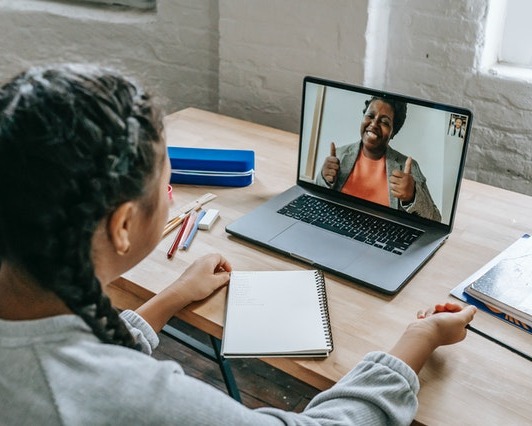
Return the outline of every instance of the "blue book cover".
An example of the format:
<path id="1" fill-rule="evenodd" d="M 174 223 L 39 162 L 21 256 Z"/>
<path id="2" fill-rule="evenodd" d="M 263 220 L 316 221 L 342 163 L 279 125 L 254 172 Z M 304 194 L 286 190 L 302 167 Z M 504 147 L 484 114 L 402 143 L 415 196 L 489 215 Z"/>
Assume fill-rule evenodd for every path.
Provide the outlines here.
<path id="1" fill-rule="evenodd" d="M 513 326 L 532 334 L 532 326 L 528 320 L 532 301 L 532 276 L 526 272 L 532 268 L 532 238 L 526 233 L 518 240 L 451 291 L 451 295 L 492 315 Z M 476 285 L 476 294 L 489 302 L 484 302 L 471 295 L 471 287 Z M 517 297 L 515 292 L 520 292 Z"/>

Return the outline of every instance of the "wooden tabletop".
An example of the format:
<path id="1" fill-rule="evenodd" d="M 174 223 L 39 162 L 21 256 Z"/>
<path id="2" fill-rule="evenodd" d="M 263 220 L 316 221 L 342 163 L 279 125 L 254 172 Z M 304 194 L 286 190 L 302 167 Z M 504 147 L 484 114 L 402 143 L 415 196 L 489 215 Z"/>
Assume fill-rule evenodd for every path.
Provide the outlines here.
<path id="1" fill-rule="evenodd" d="M 386 296 L 330 274 L 326 274 L 327 290 L 335 349 L 328 359 L 303 359 L 283 358 L 263 359 L 268 363 L 320 389 L 328 388 L 352 368 L 368 351 L 389 349 L 415 315 L 418 309 L 449 300 L 456 301 L 448 292 L 525 233 L 532 232 L 532 197 L 465 180 L 461 188 L 458 211 L 453 231 L 449 239 L 420 272 L 395 296 Z M 204 254 L 215 251 L 222 253 L 231 263 L 234 270 L 279 270 L 310 269 L 307 265 L 233 237 L 225 232 L 225 226 L 268 199 L 295 184 L 297 159 L 298 135 L 196 109 L 190 108 L 165 117 L 167 145 L 255 150 L 256 167 L 255 182 L 250 186 L 238 188 L 174 185 L 171 215 L 175 215 L 180 207 L 209 192 L 218 196 L 205 207 L 220 209 L 220 218 L 210 231 L 199 231 L 190 249 L 186 252 L 180 251 L 169 261 L 165 255 L 173 239 L 173 233 L 164 239 L 152 254 L 109 287 L 113 301 L 118 308 L 134 308 L 173 282 L 193 260 Z M 462 343 L 438 348 L 420 373 L 421 390 L 419 394 L 420 407 L 415 420 L 429 425 L 448 424 L 530 424 L 532 420 L 532 406 L 530 402 L 532 363 L 471 331 Z M 222 289 L 205 301 L 191 305 L 176 316 L 210 334 L 221 339 L 224 316 L 226 290 Z M 473 323 L 476 328 L 528 354 L 532 354 L 532 336 L 483 312 L 478 312 Z"/>

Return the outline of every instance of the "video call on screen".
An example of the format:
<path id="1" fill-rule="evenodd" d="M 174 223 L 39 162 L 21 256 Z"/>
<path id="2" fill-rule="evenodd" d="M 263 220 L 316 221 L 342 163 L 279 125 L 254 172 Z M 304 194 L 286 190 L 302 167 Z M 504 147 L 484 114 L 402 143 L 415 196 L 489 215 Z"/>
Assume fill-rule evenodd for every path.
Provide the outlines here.
<path id="1" fill-rule="evenodd" d="M 415 160 L 426 181 L 426 187 L 440 215 L 442 223 L 449 224 L 458 183 L 464 150 L 469 117 L 462 109 L 453 110 L 450 106 L 418 103 L 414 99 L 406 102 L 406 116 L 403 126 L 387 145 L 394 150 Z M 358 143 L 361 139 L 361 125 L 364 115 L 365 101 L 370 100 L 373 94 L 364 93 L 307 81 L 305 86 L 299 171 L 299 180 L 317 184 L 326 157 L 330 156 L 331 142 L 335 144 L 337 151 L 341 151 L 341 147 Z"/>

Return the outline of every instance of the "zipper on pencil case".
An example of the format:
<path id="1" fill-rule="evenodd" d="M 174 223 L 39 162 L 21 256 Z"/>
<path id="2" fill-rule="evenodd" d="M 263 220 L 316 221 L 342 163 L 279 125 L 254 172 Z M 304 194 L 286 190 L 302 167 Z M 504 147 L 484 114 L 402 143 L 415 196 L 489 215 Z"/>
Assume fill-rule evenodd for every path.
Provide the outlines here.
<path id="1" fill-rule="evenodd" d="M 212 171 L 185 170 L 172 169 L 171 173 L 177 175 L 212 176 L 232 177 L 249 176 L 254 174 L 254 168 L 248 171 L 240 172 L 234 172 Z"/>

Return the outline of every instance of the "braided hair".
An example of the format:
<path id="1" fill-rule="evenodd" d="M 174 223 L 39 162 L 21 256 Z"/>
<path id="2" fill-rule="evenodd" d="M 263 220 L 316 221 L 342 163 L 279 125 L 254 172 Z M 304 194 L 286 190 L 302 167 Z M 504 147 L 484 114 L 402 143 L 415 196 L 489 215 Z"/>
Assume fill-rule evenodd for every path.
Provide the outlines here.
<path id="1" fill-rule="evenodd" d="M 54 293 L 77 315 L 83 319 L 101 341 L 135 348 L 134 340 L 101 288 L 91 257 L 91 241 L 98 224 L 125 201 L 143 198 L 146 184 L 154 174 L 156 157 L 155 145 L 162 143 L 162 119 L 159 110 L 153 106 L 151 99 L 137 84 L 114 71 L 93 66 L 66 64 L 31 69 L 18 75 L 0 89 L 0 262 L 8 262 L 31 276 L 41 287 Z"/>
<path id="2" fill-rule="evenodd" d="M 406 119 L 407 113 L 407 103 L 393 99 L 382 97 L 373 96 L 371 99 L 365 101 L 365 106 L 363 110 L 364 115 L 372 101 L 379 100 L 389 105 L 394 110 L 393 129 L 393 133 L 390 139 L 394 137 L 399 131 L 402 127 Z"/>

